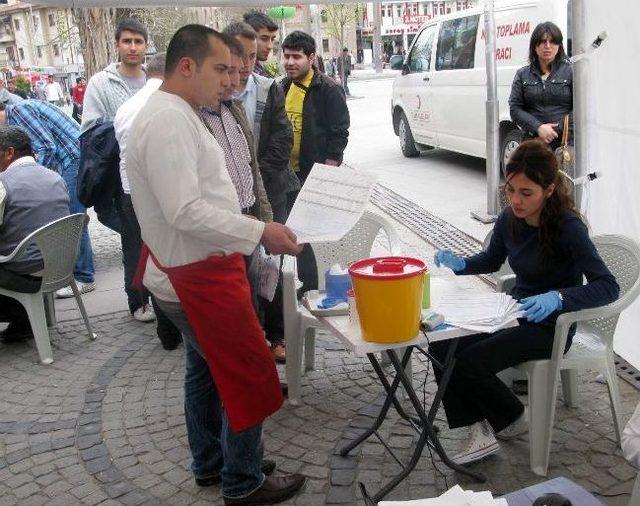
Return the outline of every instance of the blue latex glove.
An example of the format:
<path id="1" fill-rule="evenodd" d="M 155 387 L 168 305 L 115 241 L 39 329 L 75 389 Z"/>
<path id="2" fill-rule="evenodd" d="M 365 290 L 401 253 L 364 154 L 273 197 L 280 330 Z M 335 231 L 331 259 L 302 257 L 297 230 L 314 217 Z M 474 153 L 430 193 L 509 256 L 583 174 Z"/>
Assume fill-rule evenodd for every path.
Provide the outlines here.
<path id="1" fill-rule="evenodd" d="M 452 271 L 457 272 L 464 270 L 466 266 L 466 263 L 464 259 L 454 254 L 451 250 L 446 249 L 444 250 L 440 250 L 435 254 L 434 259 L 435 264 L 437 267 L 444 266 L 450 268 Z"/>
<path id="2" fill-rule="evenodd" d="M 521 309 L 525 311 L 525 315 L 528 321 L 535 323 L 539 323 L 545 319 L 555 311 L 562 308 L 562 302 L 558 291 L 550 291 L 546 293 L 525 298 L 519 301 L 522 305 Z"/>

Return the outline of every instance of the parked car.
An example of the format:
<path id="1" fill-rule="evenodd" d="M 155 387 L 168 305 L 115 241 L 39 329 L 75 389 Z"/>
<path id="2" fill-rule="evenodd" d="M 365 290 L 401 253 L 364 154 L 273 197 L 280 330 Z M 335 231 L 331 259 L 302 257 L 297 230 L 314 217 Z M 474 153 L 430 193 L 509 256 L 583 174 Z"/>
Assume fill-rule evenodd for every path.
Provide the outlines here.
<path id="1" fill-rule="evenodd" d="M 392 97 L 392 120 L 395 133 L 399 136 L 402 153 L 407 157 L 417 156 L 421 150 L 437 147 L 478 157 L 486 158 L 486 88 L 484 10 L 479 7 L 461 11 L 429 21 L 418 32 L 403 62 L 396 61 L 392 67 L 403 71 L 394 81 Z M 560 27 L 567 39 L 568 1 L 564 0 L 496 0 L 495 7 L 496 43 L 501 155 L 502 162 L 518 146 L 522 134 L 510 118 L 508 100 L 513 79 L 517 70 L 528 63 L 529 43 L 531 33 L 537 24 L 544 21 L 552 21 Z"/>

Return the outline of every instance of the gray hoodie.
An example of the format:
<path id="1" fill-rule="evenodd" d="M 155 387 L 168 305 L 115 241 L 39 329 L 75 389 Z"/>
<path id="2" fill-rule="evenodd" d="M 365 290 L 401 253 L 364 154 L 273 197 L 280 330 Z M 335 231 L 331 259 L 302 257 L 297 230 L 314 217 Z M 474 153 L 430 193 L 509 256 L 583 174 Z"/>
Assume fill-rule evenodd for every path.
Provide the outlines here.
<path id="1" fill-rule="evenodd" d="M 100 119 L 112 121 L 119 107 L 129 98 L 133 95 L 133 92 L 122 78 L 117 69 L 119 64 L 112 62 L 108 67 L 92 76 L 88 83 L 84 98 L 82 121 L 80 129 L 82 133 L 89 129 Z"/>

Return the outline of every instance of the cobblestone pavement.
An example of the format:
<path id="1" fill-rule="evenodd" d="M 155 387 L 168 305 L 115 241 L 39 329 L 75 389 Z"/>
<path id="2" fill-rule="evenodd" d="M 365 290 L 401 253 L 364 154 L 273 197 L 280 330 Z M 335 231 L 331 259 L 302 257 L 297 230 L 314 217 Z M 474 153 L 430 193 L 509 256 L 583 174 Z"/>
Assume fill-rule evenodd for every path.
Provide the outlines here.
<path id="1" fill-rule="evenodd" d="M 222 504 L 218 488 L 198 489 L 189 471 L 190 458 L 183 419 L 183 348 L 170 352 L 161 349 L 153 327 L 133 321 L 125 311 L 92 318 L 99 339 L 88 342 L 81 321 L 62 322 L 52 334 L 55 362 L 49 366 L 38 365 L 34 344 L 0 345 L 0 505 L 146 504 L 159 505 Z M 309 506 L 328 504 L 362 504 L 358 481 L 374 492 L 401 469 L 377 439 L 370 440 L 343 459 L 337 451 L 370 423 L 382 399 L 382 390 L 367 359 L 349 354 L 337 340 L 322 332 L 317 338 L 316 369 L 303 376 L 303 406 L 286 405 L 264 425 L 266 455 L 277 460 L 279 472 L 300 472 L 309 477 L 304 489 L 290 504 Z M 558 402 L 549 476 L 567 476 L 593 491 L 610 495 L 629 494 L 636 472 L 625 462 L 615 442 L 606 387 L 595 380 L 595 374 L 583 374 L 580 383 L 580 407 L 571 410 Z M 488 484 L 475 484 L 424 455 L 411 475 L 388 498 L 407 499 L 437 495 L 457 482 L 467 488 L 505 493 L 540 481 L 528 468 L 528 445 L 526 437 L 503 445 L 500 453 L 473 467 L 489 477 Z M 401 458 L 407 458 L 417 439 L 411 428 L 392 411 L 380 434 Z M 118 237 L 93 223 L 92 234 L 98 258 L 120 264 Z M 414 359 L 414 379 L 419 395 L 429 399 L 434 391 L 433 376 L 421 358 Z M 462 430 L 449 431 L 440 412 L 438 422 L 444 447 L 452 453 L 459 449 L 464 434 Z M 640 397 L 636 390 L 621 380 L 623 421 L 629 417 Z M 401 231 L 407 253 L 419 256 L 431 256 L 427 249 Z M 607 504 L 626 504 L 624 496 L 602 499 Z"/>
<path id="2" fill-rule="evenodd" d="M 87 211 L 90 217 L 89 229 L 94 257 L 94 264 L 97 272 L 106 271 L 120 267 L 122 263 L 122 258 L 120 238 L 119 234 L 102 225 L 98 220 L 92 208 Z"/>

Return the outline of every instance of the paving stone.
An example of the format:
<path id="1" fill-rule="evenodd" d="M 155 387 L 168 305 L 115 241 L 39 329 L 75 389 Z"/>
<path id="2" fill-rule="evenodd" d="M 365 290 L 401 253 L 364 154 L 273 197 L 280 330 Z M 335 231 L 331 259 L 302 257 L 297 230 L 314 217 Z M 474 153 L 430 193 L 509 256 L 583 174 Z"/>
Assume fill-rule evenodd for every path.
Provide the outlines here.
<path id="1" fill-rule="evenodd" d="M 68 491 L 72 486 L 68 482 L 60 480 L 62 481 L 57 481 L 46 487 L 43 491 L 45 494 L 52 498 L 57 496 L 64 492 Z"/>
<path id="2" fill-rule="evenodd" d="M 39 486 L 32 482 L 23 485 L 13 490 L 13 494 L 20 500 L 24 499 L 40 491 Z"/>

